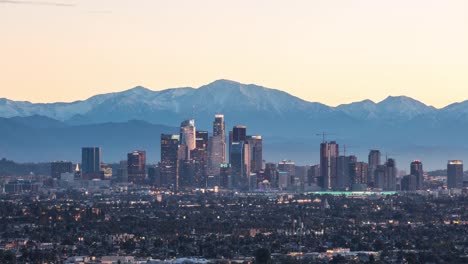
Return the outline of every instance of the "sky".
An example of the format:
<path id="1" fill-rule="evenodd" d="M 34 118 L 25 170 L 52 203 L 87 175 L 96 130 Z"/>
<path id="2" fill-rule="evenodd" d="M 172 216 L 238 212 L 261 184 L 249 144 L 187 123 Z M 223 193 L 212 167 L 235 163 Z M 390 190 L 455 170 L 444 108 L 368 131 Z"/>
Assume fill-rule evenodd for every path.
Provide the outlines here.
<path id="1" fill-rule="evenodd" d="M 121 91 L 139 85 L 155 90 L 185 86 L 198 87 L 218 79 L 227 79 L 279 89 L 309 101 L 318 101 L 332 106 L 367 99 L 379 101 L 390 95 L 407 95 L 437 108 L 468 99 L 468 1 L 463 0 L 254 0 L 223 1 L 219 0 L 72 0 L 14 1 L 0 0 L 0 97 L 37 102 L 71 101 L 85 99 L 96 94 Z"/>

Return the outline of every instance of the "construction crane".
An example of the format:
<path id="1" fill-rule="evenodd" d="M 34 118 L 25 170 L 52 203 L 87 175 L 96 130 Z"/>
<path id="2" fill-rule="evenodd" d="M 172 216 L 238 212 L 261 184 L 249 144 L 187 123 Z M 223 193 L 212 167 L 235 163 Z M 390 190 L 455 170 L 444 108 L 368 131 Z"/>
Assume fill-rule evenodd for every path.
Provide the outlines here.
<path id="1" fill-rule="evenodd" d="M 323 131 L 322 133 L 317 133 L 316 136 L 322 136 L 323 140 L 323 143 L 327 142 L 326 141 L 326 137 L 330 135 L 334 135 L 336 134 L 328 133 L 327 133 Z"/>
<path id="2" fill-rule="evenodd" d="M 388 162 L 388 156 L 393 156 L 391 157 L 395 156 L 399 156 L 399 154 L 390 153 L 386 152 L 385 157 L 386 162 Z"/>
<path id="3" fill-rule="evenodd" d="M 349 146 L 345 144 L 343 146 L 344 154 L 342 155 L 346 156 L 347 149 L 352 148 L 357 148 L 357 146 Z"/>

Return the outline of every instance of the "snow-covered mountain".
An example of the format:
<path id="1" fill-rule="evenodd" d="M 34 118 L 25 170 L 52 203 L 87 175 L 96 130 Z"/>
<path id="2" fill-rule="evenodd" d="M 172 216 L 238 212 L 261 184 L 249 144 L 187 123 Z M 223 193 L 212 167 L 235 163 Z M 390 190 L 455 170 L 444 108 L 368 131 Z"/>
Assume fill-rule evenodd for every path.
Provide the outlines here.
<path id="1" fill-rule="evenodd" d="M 325 118 L 344 114 L 359 120 L 383 119 L 388 120 L 409 120 L 417 116 L 437 113 L 437 109 L 405 96 L 389 97 L 378 103 L 367 100 L 341 105 L 337 107 L 330 107 L 320 103 L 306 101 L 279 90 L 271 89 L 251 84 L 247 85 L 227 80 L 218 80 L 199 88 L 178 88 L 155 91 L 142 87 L 136 87 L 126 91 L 115 93 L 96 95 L 86 100 L 67 103 L 34 104 L 29 102 L 13 101 L 6 99 L 0 99 L 0 117 L 7 117 L 39 115 L 76 124 L 84 124 L 108 122 L 124 122 L 130 120 L 139 119 L 154 123 L 173 125 L 173 118 L 186 118 L 194 115 L 203 117 L 212 115 L 219 112 L 241 117 L 264 115 L 271 117 L 291 119 L 290 114 L 302 119 L 319 118 Z M 457 106 L 452 106 L 447 108 L 445 112 L 450 112 L 449 109 Z M 457 110 L 454 114 L 460 114 Z"/>
<path id="2" fill-rule="evenodd" d="M 126 91 L 94 96 L 86 100 L 67 103 L 37 104 L 0 99 L 0 131 L 0 154 L 8 158 L 19 158 L 32 161 L 49 157 L 66 158 L 71 152 L 79 154 L 79 144 L 101 144 L 91 135 L 98 134 L 108 150 L 126 141 L 125 147 L 112 151 L 112 157 L 120 157 L 127 147 L 135 145 L 157 154 L 160 128 L 151 128 L 151 124 L 163 125 L 175 132 L 182 120 L 195 116 L 197 129 L 211 131 L 214 114 L 221 113 L 225 114 L 227 130 L 238 123 L 247 125 L 249 134 L 262 134 L 265 140 L 265 157 L 269 160 L 293 159 L 302 164 L 316 162 L 320 137 L 316 135 L 324 131 L 333 135 L 327 138 L 343 144 L 357 146 L 356 152 L 364 161 L 369 148 L 378 148 L 385 152 L 398 153 L 405 164 L 412 159 L 433 160 L 435 169 L 443 167 L 447 159 L 463 159 L 464 152 L 468 161 L 468 143 L 465 139 L 468 132 L 468 101 L 453 104 L 441 109 L 434 108 L 411 98 L 402 96 L 390 97 L 376 103 L 368 100 L 332 107 L 319 103 L 306 101 L 279 90 L 271 89 L 251 84 L 244 84 L 227 80 L 219 80 L 195 89 L 187 87 L 155 91 L 142 87 L 136 87 Z M 48 151 L 48 155 L 34 155 Z M 25 151 L 24 146 L 36 151 Z M 137 123 L 131 120 L 140 120 L 146 123 Z M 61 144 L 65 145 L 64 150 L 58 149 Z M 138 137 L 130 136 L 138 132 Z"/>
<path id="3" fill-rule="evenodd" d="M 436 113 L 437 109 L 431 106 L 428 106 L 421 102 L 405 96 L 390 96 L 380 102 L 376 103 L 370 100 L 366 100 L 349 104 L 340 105 L 336 107 L 337 110 L 342 111 L 355 118 L 367 120 L 377 119 L 392 120 L 409 120 L 417 116 L 432 114 Z"/>

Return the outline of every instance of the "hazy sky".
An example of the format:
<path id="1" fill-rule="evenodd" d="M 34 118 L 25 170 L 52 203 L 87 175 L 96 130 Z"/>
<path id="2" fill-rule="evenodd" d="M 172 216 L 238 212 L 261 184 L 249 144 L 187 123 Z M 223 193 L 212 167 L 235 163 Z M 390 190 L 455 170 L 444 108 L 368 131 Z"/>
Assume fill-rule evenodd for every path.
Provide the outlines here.
<path id="1" fill-rule="evenodd" d="M 232 1 L 212 0 L 83 0 L 0 1 L 0 97 L 37 102 L 68 101 L 86 98 L 95 94 L 125 90 L 139 84 L 157 90 L 173 87 L 188 86 L 197 87 L 222 78 L 280 89 L 310 101 L 318 101 L 332 105 L 370 98 L 378 102 L 389 95 L 407 95 L 438 107 L 468 99 L 468 0 L 458 0 L 238 0 Z"/>

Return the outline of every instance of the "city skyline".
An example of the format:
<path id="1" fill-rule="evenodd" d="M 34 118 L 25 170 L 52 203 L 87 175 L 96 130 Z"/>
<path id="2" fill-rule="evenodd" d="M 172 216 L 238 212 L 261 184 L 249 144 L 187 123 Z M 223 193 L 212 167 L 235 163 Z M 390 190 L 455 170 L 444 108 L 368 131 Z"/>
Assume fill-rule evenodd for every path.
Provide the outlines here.
<path id="1" fill-rule="evenodd" d="M 83 100 L 97 93 L 116 92 L 140 85 L 159 90 L 169 87 L 200 86 L 213 80 L 222 78 L 276 87 L 308 101 L 319 101 L 331 106 L 366 99 L 379 101 L 390 95 L 407 95 L 439 108 L 468 97 L 465 86 L 468 81 L 466 74 L 468 55 L 468 45 L 466 1 L 394 1 L 388 2 L 365 0 L 344 4 L 331 1 L 297 1 L 293 4 L 280 1 L 238 1 L 230 4 L 210 1 L 160 3 L 153 1 L 140 1 L 131 5 L 124 1 L 87 1 L 65 1 L 55 5 L 37 1 L 0 1 L 0 24 L 8 25 L 0 30 L 6 41 L 2 43 L 0 69 L 4 74 L 0 82 L 1 96 L 16 100 L 27 100 L 35 102 L 47 102 Z"/>

